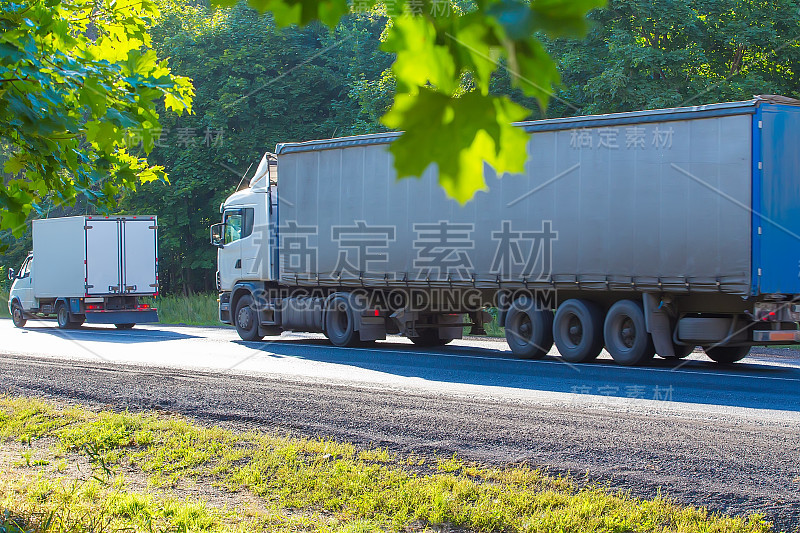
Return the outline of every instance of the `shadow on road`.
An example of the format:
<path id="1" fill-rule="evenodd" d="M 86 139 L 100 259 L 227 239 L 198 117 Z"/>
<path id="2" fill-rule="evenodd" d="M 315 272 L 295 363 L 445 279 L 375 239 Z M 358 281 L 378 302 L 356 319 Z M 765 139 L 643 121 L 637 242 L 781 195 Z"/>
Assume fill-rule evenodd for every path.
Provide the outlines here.
<path id="1" fill-rule="evenodd" d="M 606 398 L 627 398 L 779 410 L 800 411 L 800 369 L 796 367 L 772 365 L 754 359 L 730 366 L 699 360 L 673 361 L 656 358 L 648 367 L 621 367 L 608 358 L 591 363 L 572 365 L 552 356 L 539 360 L 519 360 L 510 358 L 508 352 L 487 348 L 456 346 L 443 348 L 425 349 L 403 343 L 385 341 L 366 348 L 347 349 L 334 347 L 325 339 L 286 340 L 263 342 L 233 341 L 238 344 L 262 351 L 267 355 L 288 357 L 354 367 L 398 376 L 418 378 L 430 381 L 592 395 L 601 402 Z"/>
<path id="2" fill-rule="evenodd" d="M 78 342 L 84 341 L 123 344 L 149 343 L 173 340 L 196 339 L 201 337 L 193 335 L 166 330 L 160 330 L 151 328 L 123 330 L 116 328 L 112 325 L 84 325 L 79 328 L 62 330 L 57 328 L 53 322 L 40 322 L 33 327 L 29 326 L 21 330 L 21 334 L 31 334 L 36 335 L 43 334 Z"/>

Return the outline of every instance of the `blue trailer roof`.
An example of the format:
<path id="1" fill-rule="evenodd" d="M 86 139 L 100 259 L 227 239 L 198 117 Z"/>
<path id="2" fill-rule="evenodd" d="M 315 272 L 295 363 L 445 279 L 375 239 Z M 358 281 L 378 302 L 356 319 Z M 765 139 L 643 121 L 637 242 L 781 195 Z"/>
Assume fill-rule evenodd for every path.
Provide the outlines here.
<path id="1" fill-rule="evenodd" d="M 559 118 L 520 122 L 515 124 L 530 132 L 561 130 L 578 128 L 659 122 L 744 114 L 754 114 L 761 103 L 792 105 L 800 105 L 800 101 L 780 96 L 765 95 L 756 97 L 750 100 L 673 108 Z M 402 132 L 387 132 L 381 133 L 299 142 L 279 143 L 276 147 L 276 154 L 281 154 L 376 144 L 387 144 L 400 136 Z"/>

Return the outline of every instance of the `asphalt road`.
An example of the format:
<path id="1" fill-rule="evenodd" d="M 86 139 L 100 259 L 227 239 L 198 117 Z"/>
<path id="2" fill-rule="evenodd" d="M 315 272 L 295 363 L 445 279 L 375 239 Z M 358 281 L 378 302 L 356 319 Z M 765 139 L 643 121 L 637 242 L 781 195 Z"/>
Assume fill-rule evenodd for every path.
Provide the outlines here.
<path id="1" fill-rule="evenodd" d="M 399 338 L 362 349 L 335 349 L 317 335 L 285 334 L 274 342 L 242 343 L 231 329 L 153 326 L 124 331 L 101 327 L 62 332 L 51 322 L 32 323 L 24 330 L 15 330 L 9 320 L 0 320 L 0 386 L 12 392 L 130 409 L 165 409 L 197 418 L 204 422 L 350 440 L 361 446 L 386 446 L 396 452 L 445 456 L 455 452 L 464 458 L 499 464 L 524 462 L 558 474 L 567 472 L 648 498 L 660 493 L 679 501 L 733 514 L 761 512 L 785 531 L 800 531 L 800 351 L 760 349 L 737 366 L 720 367 L 696 353 L 680 364 L 657 360 L 648 368 L 625 368 L 614 365 L 606 354 L 593 364 L 570 365 L 560 360 L 555 351 L 542 361 L 514 360 L 503 341 L 470 339 L 442 349 L 422 350 Z"/>

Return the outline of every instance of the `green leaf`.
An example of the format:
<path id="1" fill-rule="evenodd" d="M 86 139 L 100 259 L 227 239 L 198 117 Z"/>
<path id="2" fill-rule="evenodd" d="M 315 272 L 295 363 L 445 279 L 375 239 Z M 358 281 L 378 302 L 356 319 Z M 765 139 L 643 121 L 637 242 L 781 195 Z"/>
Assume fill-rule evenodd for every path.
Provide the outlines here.
<path id="1" fill-rule="evenodd" d="M 385 51 L 394 52 L 397 56 L 392 69 L 397 79 L 399 91 L 413 92 L 412 88 L 425 86 L 429 83 L 447 93 L 452 93 L 459 87 L 459 78 L 456 73 L 454 60 L 447 46 L 436 44 L 436 27 L 425 17 L 405 17 L 395 20 L 383 47 Z"/>
<path id="2" fill-rule="evenodd" d="M 382 119 L 388 127 L 406 130 L 390 147 L 398 177 L 421 176 L 431 163 L 437 164 L 440 183 L 448 195 L 463 204 L 470 200 L 478 190 L 485 190 L 484 163 L 489 163 L 500 175 L 507 172 L 518 173 L 524 170 L 528 134 L 511 123 L 525 118 L 527 110 L 504 97 L 486 96 L 474 91 L 457 98 L 423 88 L 417 95 L 398 95 L 392 108 Z M 425 159 L 417 156 L 422 152 L 429 154 Z"/>

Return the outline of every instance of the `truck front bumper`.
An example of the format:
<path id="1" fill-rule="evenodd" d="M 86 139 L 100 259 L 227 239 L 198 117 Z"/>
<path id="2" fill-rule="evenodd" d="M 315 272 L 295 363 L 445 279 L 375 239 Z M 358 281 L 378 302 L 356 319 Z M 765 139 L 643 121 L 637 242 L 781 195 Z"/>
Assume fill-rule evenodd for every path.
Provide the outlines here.
<path id="1" fill-rule="evenodd" d="M 219 294 L 218 304 L 219 306 L 219 318 L 220 322 L 227 324 L 232 324 L 231 317 L 232 315 L 230 306 L 231 292 L 224 292 Z"/>
<path id="2" fill-rule="evenodd" d="M 97 311 L 85 313 L 86 323 L 95 324 L 132 324 L 155 323 L 159 321 L 157 309 L 150 309 L 119 311 Z"/>

